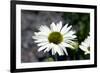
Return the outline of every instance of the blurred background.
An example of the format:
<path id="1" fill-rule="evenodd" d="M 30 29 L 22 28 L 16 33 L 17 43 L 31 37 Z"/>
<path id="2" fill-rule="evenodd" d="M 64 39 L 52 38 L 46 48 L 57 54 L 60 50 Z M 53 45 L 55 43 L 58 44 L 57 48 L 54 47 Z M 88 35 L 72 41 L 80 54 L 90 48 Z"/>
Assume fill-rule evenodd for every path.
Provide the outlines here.
<path id="1" fill-rule="evenodd" d="M 60 12 L 44 11 L 33 11 L 25 10 L 21 10 L 21 61 L 22 63 L 33 62 L 40 62 L 51 61 L 55 61 L 55 56 L 52 56 L 50 52 L 46 53 L 43 53 L 43 51 L 39 52 L 37 51 L 39 47 L 34 43 L 34 39 L 32 39 L 32 37 L 34 34 L 34 32 L 38 32 L 38 29 L 40 25 L 47 25 L 49 27 L 52 22 L 59 23 L 57 22 L 62 21 L 63 23 L 63 27 L 67 22 L 70 25 L 72 25 L 72 30 L 75 30 L 76 32 L 77 38 L 76 42 L 78 43 L 77 48 L 78 49 L 72 50 L 68 48 L 66 48 L 68 52 L 69 55 L 67 57 L 66 55 L 62 56 L 56 55 L 56 57 L 57 61 L 72 60 L 83 60 L 90 59 L 90 55 L 88 54 L 89 55 L 84 55 L 84 52 L 80 49 L 79 49 L 78 45 L 83 41 L 84 41 L 85 37 L 86 39 L 89 34 L 90 30 L 90 14 L 86 13 L 82 13 L 68 12 Z"/>

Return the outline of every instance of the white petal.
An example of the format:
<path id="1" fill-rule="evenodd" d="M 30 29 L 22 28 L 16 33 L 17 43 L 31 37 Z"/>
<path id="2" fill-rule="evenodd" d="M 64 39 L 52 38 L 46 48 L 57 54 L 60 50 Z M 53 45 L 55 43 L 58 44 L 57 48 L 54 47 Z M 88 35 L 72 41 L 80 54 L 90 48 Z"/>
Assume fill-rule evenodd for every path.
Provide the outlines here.
<path id="1" fill-rule="evenodd" d="M 62 22 L 60 21 L 57 25 L 57 31 L 59 32 L 61 30 L 62 26 Z"/>
<path id="2" fill-rule="evenodd" d="M 80 49 L 84 51 L 86 53 L 84 54 L 89 54 L 90 53 L 90 49 L 89 51 L 88 49 L 90 45 L 90 36 L 88 36 L 81 44 L 80 46 L 79 44 Z"/>
<path id="3" fill-rule="evenodd" d="M 63 51 L 58 45 L 54 44 L 53 43 L 53 47 L 54 51 L 55 51 L 60 55 L 64 55 Z"/>
<path id="4" fill-rule="evenodd" d="M 66 55 L 68 55 L 68 53 L 66 49 L 63 45 L 59 44 L 61 48 L 62 48 Z"/>
<path id="5" fill-rule="evenodd" d="M 51 50 L 51 46 L 49 42 L 47 49 L 44 50 L 44 52 L 49 52 Z"/>
<path id="6" fill-rule="evenodd" d="M 50 47 L 52 52 L 52 55 L 55 55 L 56 51 L 55 51 L 53 46 L 55 45 L 52 43 L 50 43 Z"/>
<path id="7" fill-rule="evenodd" d="M 52 55 L 56 55 L 54 54 L 56 53 L 54 49 L 52 49 Z"/>
<path id="8" fill-rule="evenodd" d="M 32 36 L 33 39 L 38 39 L 36 40 L 41 39 L 48 39 L 48 37 L 46 36 Z"/>
<path id="9" fill-rule="evenodd" d="M 88 54 L 90 54 L 90 51 L 85 51 L 85 55 Z"/>
<path id="10" fill-rule="evenodd" d="M 39 48 L 38 51 L 39 52 L 45 49 L 46 47 L 47 46 L 43 46 Z"/>
<path id="11" fill-rule="evenodd" d="M 43 26 L 40 26 L 39 30 L 42 32 L 46 33 L 50 33 L 52 31 L 45 25 L 41 25 Z"/>
<path id="12" fill-rule="evenodd" d="M 48 42 L 48 39 L 39 39 L 33 42 L 37 43 Z"/>
<path id="13" fill-rule="evenodd" d="M 75 33 L 75 31 L 70 31 L 62 36 L 67 37 L 76 38 L 76 35 L 74 35 Z"/>
<path id="14" fill-rule="evenodd" d="M 88 37 L 84 40 L 85 41 L 80 44 L 83 45 L 87 47 L 90 46 L 90 37 Z"/>
<path id="15" fill-rule="evenodd" d="M 72 31 L 68 31 L 68 33 L 66 34 L 71 35 L 75 34 L 75 31 L 71 30 Z"/>
<path id="16" fill-rule="evenodd" d="M 86 52 L 88 52 L 88 50 L 89 52 L 88 47 L 82 45 L 78 46 L 80 47 L 80 49 Z"/>
<path id="17" fill-rule="evenodd" d="M 35 32 L 34 34 L 37 36 L 41 36 L 48 37 L 48 34 L 44 32 Z"/>
<path id="18" fill-rule="evenodd" d="M 72 40 L 68 39 L 64 39 L 64 41 L 62 42 L 67 43 L 76 43 Z"/>
<path id="19" fill-rule="evenodd" d="M 65 47 L 74 48 L 73 46 L 67 43 L 62 42 L 61 44 Z"/>
<path id="20" fill-rule="evenodd" d="M 71 37 L 67 36 L 65 37 L 64 35 L 63 39 L 64 37 L 64 41 L 71 40 L 73 40 L 77 37 L 72 35 Z"/>
<path id="21" fill-rule="evenodd" d="M 48 44 L 48 42 L 43 42 L 36 45 L 41 46 Z"/>
<path id="22" fill-rule="evenodd" d="M 84 46 L 80 45 L 80 47 L 79 45 L 80 49 L 86 51 L 84 48 L 86 48 Z"/>
<path id="23" fill-rule="evenodd" d="M 51 30 L 53 31 L 57 31 L 57 28 L 54 22 L 50 25 Z"/>
<path id="24" fill-rule="evenodd" d="M 73 27 L 71 26 L 70 26 L 66 29 L 66 33 Z"/>
<path id="25" fill-rule="evenodd" d="M 80 44 L 85 47 L 88 47 L 88 44 L 83 42 Z"/>
<path id="26" fill-rule="evenodd" d="M 50 48 L 48 47 L 43 51 L 45 52 L 49 52 L 50 50 Z"/>
<path id="27" fill-rule="evenodd" d="M 48 47 L 48 43 L 47 45 L 42 46 L 38 49 L 38 53 L 39 52 L 47 48 Z"/>
<path id="28" fill-rule="evenodd" d="M 63 34 L 67 33 L 72 27 L 73 26 L 69 26 L 69 28 L 67 23 L 62 29 L 61 32 Z M 67 29 L 67 27 L 68 27 L 68 28 Z"/>
<path id="29" fill-rule="evenodd" d="M 62 48 L 66 55 L 68 55 L 68 53 L 65 47 Z"/>

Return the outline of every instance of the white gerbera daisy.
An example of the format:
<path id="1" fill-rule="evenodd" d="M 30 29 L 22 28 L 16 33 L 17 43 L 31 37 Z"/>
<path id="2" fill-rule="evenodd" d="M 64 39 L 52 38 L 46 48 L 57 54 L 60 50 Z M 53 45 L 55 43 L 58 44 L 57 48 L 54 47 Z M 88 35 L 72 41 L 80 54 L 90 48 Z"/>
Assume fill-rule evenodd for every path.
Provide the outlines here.
<path id="1" fill-rule="evenodd" d="M 42 50 L 45 52 L 47 52 L 51 50 L 52 51 L 52 55 L 55 55 L 57 53 L 60 55 L 64 55 L 64 52 L 67 56 L 68 54 L 66 50 L 66 47 L 73 48 L 74 48 L 71 44 L 76 42 L 72 41 L 75 40 L 73 39 L 77 37 L 74 35 L 75 33 L 76 32 L 71 30 L 72 26 L 69 26 L 69 28 L 67 23 L 64 27 L 62 27 L 62 23 L 60 20 L 59 24 L 58 22 L 56 26 L 55 23 L 52 23 L 50 26 L 50 28 L 45 25 L 41 25 L 39 29 L 39 32 L 35 32 L 34 34 L 36 35 L 32 36 L 34 37 L 32 38 L 36 40 L 33 42 L 37 43 L 38 47 L 39 46 L 41 47 L 37 50 L 39 51 L 43 51 Z"/>
<path id="2" fill-rule="evenodd" d="M 84 51 L 86 55 L 87 54 L 90 54 L 90 36 L 88 36 L 81 44 L 79 47 L 80 47 L 80 49 Z"/>

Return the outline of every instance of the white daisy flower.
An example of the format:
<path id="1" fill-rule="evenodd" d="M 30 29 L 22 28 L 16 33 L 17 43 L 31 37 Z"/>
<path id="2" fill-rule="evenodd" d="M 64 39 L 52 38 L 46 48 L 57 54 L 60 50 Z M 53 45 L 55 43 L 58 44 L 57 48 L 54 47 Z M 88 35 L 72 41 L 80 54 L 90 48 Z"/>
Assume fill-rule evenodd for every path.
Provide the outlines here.
<path id="1" fill-rule="evenodd" d="M 81 44 L 79 47 L 80 47 L 80 49 L 84 51 L 86 55 L 87 54 L 90 54 L 90 36 L 88 36 Z"/>
<path id="2" fill-rule="evenodd" d="M 50 26 L 50 28 L 45 25 L 41 25 L 39 29 L 39 32 L 36 32 L 34 33 L 35 35 L 31 37 L 36 40 L 33 42 L 37 43 L 37 45 L 41 48 L 38 49 L 39 53 L 40 51 L 49 52 L 51 50 L 52 51 L 52 55 L 55 55 L 57 53 L 60 55 L 64 55 L 64 52 L 67 56 L 68 54 L 66 48 L 67 47 L 74 49 L 74 48 L 71 44 L 76 42 L 72 41 L 75 40 L 73 39 L 77 37 L 73 34 L 75 34 L 75 31 L 71 30 L 72 26 L 69 26 L 68 28 L 68 24 L 67 24 L 63 26 L 62 27 L 62 22 L 61 21 L 55 25 L 55 23 L 52 23 Z"/>

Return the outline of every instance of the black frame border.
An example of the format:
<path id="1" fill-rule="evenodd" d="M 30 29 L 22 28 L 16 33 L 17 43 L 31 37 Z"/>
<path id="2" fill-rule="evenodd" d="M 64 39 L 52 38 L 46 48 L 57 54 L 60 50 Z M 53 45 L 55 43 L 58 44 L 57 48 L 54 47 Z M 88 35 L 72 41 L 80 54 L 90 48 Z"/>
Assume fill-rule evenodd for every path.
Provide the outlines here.
<path id="1" fill-rule="evenodd" d="M 10 72 L 13 72 L 11 73 L 16 72 L 24 72 L 35 71 L 39 71 L 52 70 L 56 70 L 69 69 L 73 69 L 86 68 L 97 67 L 97 6 L 95 5 L 87 5 L 73 4 L 69 4 L 55 3 L 40 2 L 26 1 L 11 1 L 10 6 L 10 16 L 11 14 L 10 19 L 10 25 L 11 23 L 10 28 L 10 49 L 11 47 L 10 52 L 11 52 L 10 57 L 11 57 L 10 60 Z M 64 66 L 52 67 L 48 67 L 34 68 L 30 68 L 20 69 L 16 69 L 16 6 L 17 4 L 26 5 L 37 5 L 48 6 L 65 7 L 80 8 L 94 9 L 94 49 L 95 47 L 94 54 L 94 64 L 82 65 L 78 65 L 68 66 Z"/>

